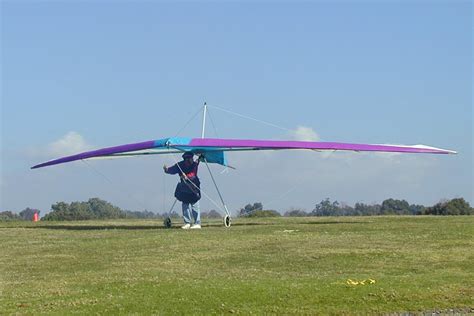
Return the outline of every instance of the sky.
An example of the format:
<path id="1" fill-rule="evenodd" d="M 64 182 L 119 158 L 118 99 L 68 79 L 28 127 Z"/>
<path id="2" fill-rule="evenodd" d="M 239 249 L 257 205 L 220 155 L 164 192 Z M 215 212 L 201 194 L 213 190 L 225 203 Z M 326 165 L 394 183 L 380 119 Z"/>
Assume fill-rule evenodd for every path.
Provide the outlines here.
<path id="1" fill-rule="evenodd" d="M 1 5 L 1 210 L 21 211 L 27 207 L 38 208 L 45 214 L 55 202 L 85 201 L 93 197 L 102 198 L 124 209 L 163 212 L 171 207 L 176 177 L 163 174 L 162 165 L 175 163 L 180 156 L 145 157 L 72 163 L 30 171 L 31 166 L 50 159 L 91 149 L 174 136 L 201 137 L 201 109 L 205 101 L 210 106 L 206 129 L 207 137 L 266 139 L 294 139 L 367 143 L 422 144 L 459 151 L 459 155 L 416 155 L 298 151 L 246 153 L 230 153 L 227 160 L 236 170 L 212 166 L 216 180 L 230 210 L 235 213 L 247 203 L 262 202 L 265 208 L 284 212 L 291 209 L 311 210 L 325 197 L 345 203 L 379 203 L 388 198 L 404 199 L 413 204 L 432 205 L 442 200 L 461 197 L 474 204 L 473 184 L 472 31 L 472 4 L 468 1 L 398 1 L 241 2 L 85 1 L 3 1 Z M 202 210 L 219 209 L 218 196 L 206 169 L 201 166 L 200 175 L 205 196 L 201 203 Z"/>

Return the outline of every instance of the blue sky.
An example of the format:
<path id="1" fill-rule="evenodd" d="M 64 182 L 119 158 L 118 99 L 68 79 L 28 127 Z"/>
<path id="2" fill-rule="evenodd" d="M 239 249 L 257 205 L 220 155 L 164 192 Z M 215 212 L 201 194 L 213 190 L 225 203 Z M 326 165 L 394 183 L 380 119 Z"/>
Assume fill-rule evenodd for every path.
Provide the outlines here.
<path id="1" fill-rule="evenodd" d="M 172 157 L 91 162 L 92 167 L 79 163 L 36 170 L 28 170 L 36 163 L 79 150 L 174 136 L 204 102 L 284 127 L 293 131 L 284 131 L 211 108 L 210 112 L 219 136 L 233 138 L 282 139 L 294 137 L 297 132 L 325 141 L 376 143 L 423 144 L 459 151 L 457 156 L 402 155 L 290 153 L 231 154 L 228 160 L 238 169 L 225 171 L 214 167 L 218 181 L 231 209 L 235 210 L 250 202 L 262 201 L 267 206 L 284 212 L 291 207 L 311 210 L 317 202 L 327 197 L 352 204 L 359 201 L 370 203 L 392 197 L 406 199 L 411 203 L 433 204 L 445 198 L 463 197 L 473 204 L 472 7 L 470 2 L 455 1 L 383 3 L 357 2 L 254 3 L 238 2 L 225 3 L 205 2 L 176 3 L 160 2 L 32 2 L 2 1 L 1 6 L 2 21 L 1 178 L 1 210 L 20 211 L 29 206 L 47 211 L 54 202 L 82 200 L 98 196 L 124 208 L 161 211 L 169 206 L 176 179 L 162 174 L 161 165 L 174 163 Z M 196 117 L 183 131 L 181 136 L 200 136 L 200 120 Z M 213 198 L 217 198 L 206 170 L 201 169 L 202 182 Z M 212 202 L 203 201 L 203 209 L 213 208 Z M 208 136 L 217 136 L 213 128 L 208 124 Z"/>

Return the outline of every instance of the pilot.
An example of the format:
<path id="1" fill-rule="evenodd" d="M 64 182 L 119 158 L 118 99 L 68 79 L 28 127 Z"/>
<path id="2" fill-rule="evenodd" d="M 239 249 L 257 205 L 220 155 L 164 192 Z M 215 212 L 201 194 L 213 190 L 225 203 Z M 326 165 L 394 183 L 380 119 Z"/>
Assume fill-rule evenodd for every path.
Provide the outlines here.
<path id="1" fill-rule="evenodd" d="M 199 158 L 194 162 L 194 152 L 187 151 L 182 156 L 183 160 L 170 167 L 164 165 L 163 168 L 164 172 L 168 174 L 179 174 L 180 177 L 180 181 L 177 185 L 175 192 L 175 197 L 182 202 L 182 211 L 184 223 L 181 229 L 201 229 L 200 210 L 199 201 L 201 197 L 200 186 L 200 181 L 197 175 L 199 163 Z M 195 223 L 191 226 L 191 213 Z"/>

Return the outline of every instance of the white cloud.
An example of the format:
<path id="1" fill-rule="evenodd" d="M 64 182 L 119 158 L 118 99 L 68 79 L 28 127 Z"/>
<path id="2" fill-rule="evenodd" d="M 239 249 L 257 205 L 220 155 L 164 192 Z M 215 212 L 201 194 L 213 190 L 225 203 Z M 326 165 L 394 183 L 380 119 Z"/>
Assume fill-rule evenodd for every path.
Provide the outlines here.
<path id="1" fill-rule="evenodd" d="M 55 156 L 62 156 L 74 154 L 89 150 L 93 147 L 88 144 L 82 136 L 78 133 L 74 131 L 70 131 L 65 135 L 55 142 L 51 143 L 47 146 L 47 150 L 48 155 Z"/>
<path id="2" fill-rule="evenodd" d="M 290 137 L 295 140 L 300 141 L 319 141 L 320 139 L 319 135 L 315 132 L 312 128 L 303 126 L 299 126 L 294 130 L 290 131 Z"/>
<path id="3" fill-rule="evenodd" d="M 26 156 L 34 160 L 39 159 L 50 159 L 75 154 L 86 151 L 90 150 L 94 147 L 87 143 L 83 137 L 79 133 L 71 131 L 66 134 L 57 140 L 45 146 L 37 147 L 33 147 L 25 148 L 24 153 Z"/>

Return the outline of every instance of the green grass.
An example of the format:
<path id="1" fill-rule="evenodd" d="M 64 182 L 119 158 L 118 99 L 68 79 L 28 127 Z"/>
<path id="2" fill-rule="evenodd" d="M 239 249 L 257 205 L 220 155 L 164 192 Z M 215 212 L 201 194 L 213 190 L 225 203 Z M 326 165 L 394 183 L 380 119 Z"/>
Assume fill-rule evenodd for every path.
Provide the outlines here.
<path id="1" fill-rule="evenodd" d="M 162 221 L 144 221 L 134 220 L 74 222 L 0 223 L 0 314 L 80 313 L 85 314 L 221 314 L 225 313 L 260 314 L 355 314 L 451 310 L 469 312 L 474 308 L 474 216 L 442 217 L 393 217 L 236 219 L 229 230 L 215 222 L 207 222 L 201 231 L 184 231 L 180 229 L 162 229 Z M 346 283 L 346 279 L 359 280 L 375 278 L 376 284 L 351 286 Z"/>

